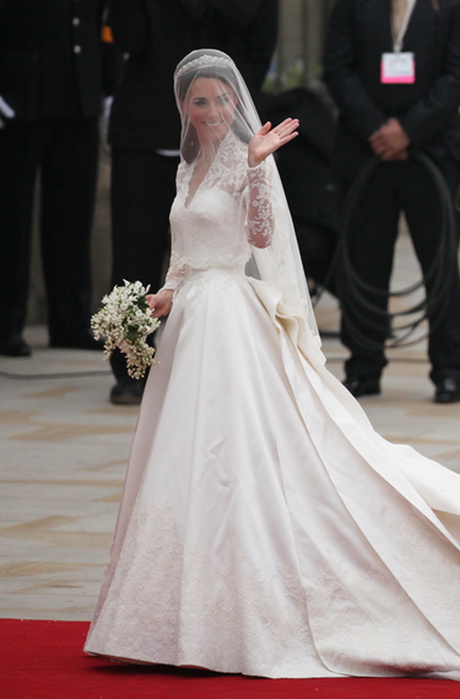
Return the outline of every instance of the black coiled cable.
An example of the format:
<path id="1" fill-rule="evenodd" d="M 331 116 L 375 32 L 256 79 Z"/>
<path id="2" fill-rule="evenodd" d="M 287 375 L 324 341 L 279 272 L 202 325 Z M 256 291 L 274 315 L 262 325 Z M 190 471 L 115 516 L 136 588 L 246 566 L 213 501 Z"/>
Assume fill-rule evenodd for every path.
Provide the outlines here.
<path id="1" fill-rule="evenodd" d="M 376 330 L 387 338 L 386 347 L 401 347 L 417 343 L 426 338 L 427 333 L 414 339 L 410 339 L 418 327 L 429 318 L 431 330 L 436 327 L 442 318 L 447 306 L 450 283 L 458 265 L 457 254 L 457 233 L 456 216 L 448 187 L 437 166 L 423 153 L 414 150 L 409 156 L 418 162 L 427 172 L 438 194 L 441 207 L 441 218 L 439 223 L 441 232 L 438 250 L 431 263 L 430 267 L 420 280 L 408 287 L 397 291 L 387 291 L 369 284 L 358 275 L 353 267 L 349 253 L 354 221 L 359 214 L 359 205 L 365 195 L 366 186 L 371 174 L 382 161 L 377 158 L 371 158 L 360 171 L 352 186 L 346 199 L 343 229 L 331 267 L 328 274 L 328 279 L 336 273 L 340 259 L 340 274 L 338 275 L 339 297 L 345 299 L 351 316 L 355 314 L 358 318 L 367 312 L 374 318 L 366 317 L 366 325 Z M 376 305 L 369 300 L 369 296 L 387 298 L 387 307 L 390 299 L 406 297 L 418 291 L 421 287 L 425 287 L 425 297 L 418 303 L 402 310 L 391 312 L 386 308 Z M 347 314 L 347 331 L 363 346 L 372 350 L 381 346 L 360 331 Z M 399 318 L 405 318 L 407 322 L 397 323 Z M 416 316 L 410 320 L 406 319 L 411 316 Z"/>

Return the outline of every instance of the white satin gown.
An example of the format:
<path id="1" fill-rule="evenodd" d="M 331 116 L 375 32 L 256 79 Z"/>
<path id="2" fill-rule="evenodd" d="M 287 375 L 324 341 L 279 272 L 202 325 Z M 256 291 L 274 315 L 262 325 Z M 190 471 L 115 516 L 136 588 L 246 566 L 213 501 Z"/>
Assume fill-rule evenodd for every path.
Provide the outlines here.
<path id="1" fill-rule="evenodd" d="M 460 536 L 460 477 L 407 447 L 390 444 L 375 432 L 359 405 L 323 365 L 300 352 L 275 306 L 270 311 L 270 290 L 244 274 L 251 251 L 235 197 L 226 189 L 202 186 L 190 202 L 186 202 L 191 166 L 179 170 L 177 197 L 172 209 L 173 261 L 183 273 L 146 387 L 136 431 L 111 556 L 85 649 L 89 653 L 136 662 L 196 666 L 223 672 L 278 678 L 417 675 L 460 679 Z"/>

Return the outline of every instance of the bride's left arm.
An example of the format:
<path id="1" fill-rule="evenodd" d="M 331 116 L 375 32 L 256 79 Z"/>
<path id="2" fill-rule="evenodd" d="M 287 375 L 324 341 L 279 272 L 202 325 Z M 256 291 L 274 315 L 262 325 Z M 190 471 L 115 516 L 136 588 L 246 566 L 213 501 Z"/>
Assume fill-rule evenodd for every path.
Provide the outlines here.
<path id="1" fill-rule="evenodd" d="M 252 245 L 259 248 L 264 248 L 270 245 L 273 229 L 273 215 L 271 199 L 272 192 L 271 188 L 269 163 L 265 159 L 283 145 L 298 135 L 297 129 L 299 124 L 297 119 L 288 118 L 276 127 L 271 129 L 271 123 L 267 122 L 252 138 L 248 145 L 248 178 L 249 188 L 247 218 L 248 241 Z"/>
<path id="2" fill-rule="evenodd" d="M 263 162 L 255 167 L 249 167 L 247 173 L 248 183 L 246 205 L 246 230 L 248 242 L 252 245 L 259 248 L 264 248 L 270 246 L 273 229 L 273 214 L 271 196 L 271 181 L 269 163 Z"/>

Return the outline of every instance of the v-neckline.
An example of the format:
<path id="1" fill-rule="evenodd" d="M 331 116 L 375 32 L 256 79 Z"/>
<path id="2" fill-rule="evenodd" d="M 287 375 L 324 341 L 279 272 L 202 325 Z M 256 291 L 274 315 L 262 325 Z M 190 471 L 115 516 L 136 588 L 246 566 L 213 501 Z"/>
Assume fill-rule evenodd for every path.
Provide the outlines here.
<path id="1" fill-rule="evenodd" d="M 187 210 L 190 207 L 198 193 L 201 188 L 206 180 L 214 164 L 214 159 L 206 171 L 203 177 L 191 195 L 190 186 L 193 176 L 198 165 L 197 161 L 191 169 L 190 175 L 187 181 L 186 186 L 186 195 L 184 199 L 184 205 Z"/>
<path id="2" fill-rule="evenodd" d="M 215 166 L 217 159 L 229 136 L 230 129 L 229 131 L 219 144 L 216 150 L 214 157 L 201 181 L 191 196 L 190 193 L 190 184 L 198 164 L 197 160 L 191 168 L 191 173 L 186 184 L 186 194 L 184 200 L 184 207 L 188 209 L 203 186 L 208 179 Z"/>

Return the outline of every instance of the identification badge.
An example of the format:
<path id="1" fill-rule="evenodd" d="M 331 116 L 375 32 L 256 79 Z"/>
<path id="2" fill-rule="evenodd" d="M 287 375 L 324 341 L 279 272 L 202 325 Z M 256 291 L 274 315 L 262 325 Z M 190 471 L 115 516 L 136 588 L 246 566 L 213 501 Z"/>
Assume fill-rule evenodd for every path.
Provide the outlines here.
<path id="1" fill-rule="evenodd" d="M 386 84 L 391 83 L 395 83 L 410 84 L 415 82 L 415 58 L 412 52 L 398 52 L 393 53 L 385 53 L 382 55 L 381 68 L 381 82 Z"/>

